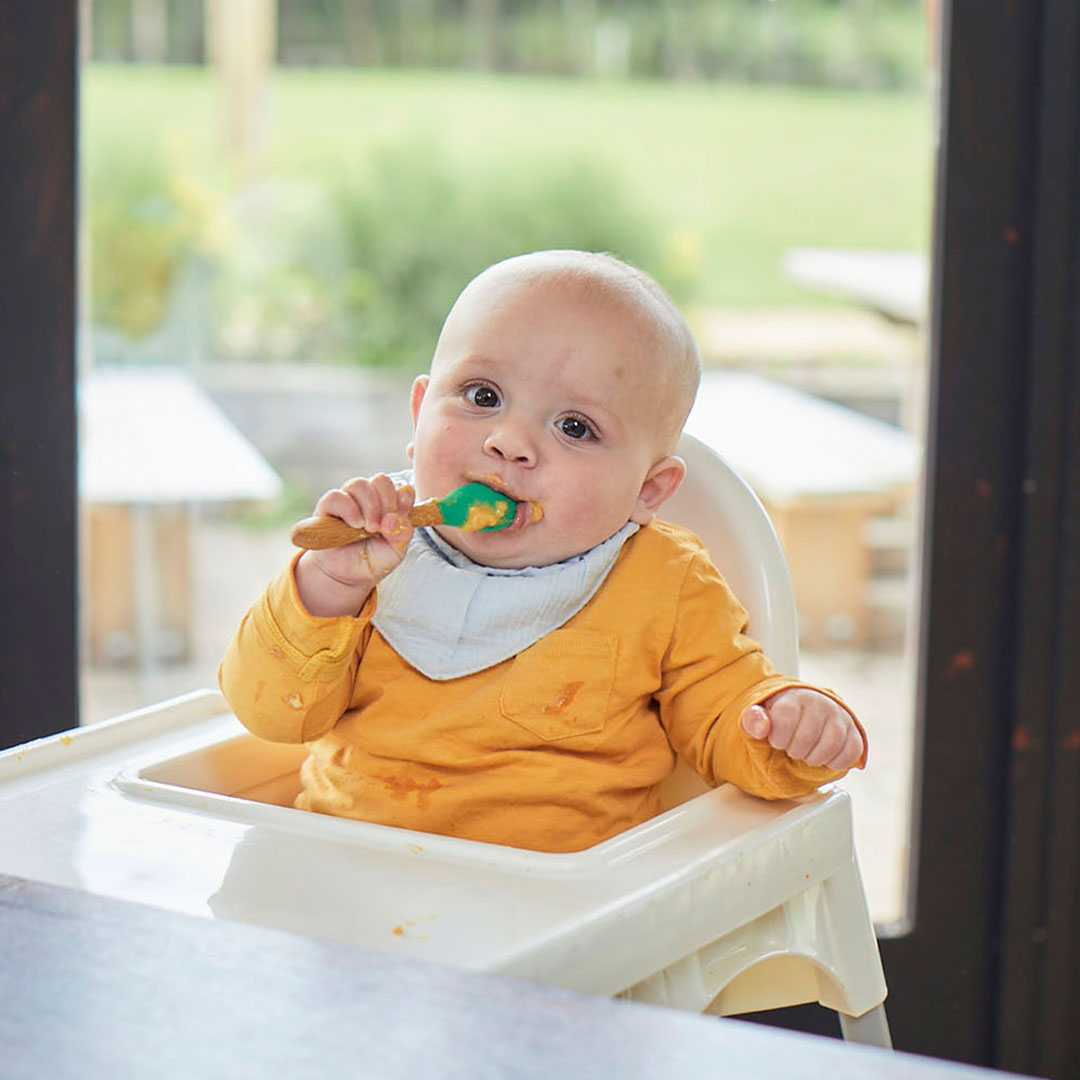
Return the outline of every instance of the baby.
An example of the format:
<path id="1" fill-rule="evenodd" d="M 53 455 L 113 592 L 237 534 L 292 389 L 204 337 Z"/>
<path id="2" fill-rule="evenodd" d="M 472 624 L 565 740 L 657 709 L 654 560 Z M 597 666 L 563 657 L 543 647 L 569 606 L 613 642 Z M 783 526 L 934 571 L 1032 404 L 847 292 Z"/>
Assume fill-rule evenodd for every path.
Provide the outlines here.
<path id="1" fill-rule="evenodd" d="M 649 276 L 608 255 L 551 250 L 512 258 L 488 268 L 466 287 L 446 318 L 429 370 L 411 386 L 412 476 L 356 478 L 320 497 L 315 510 L 377 534 L 347 547 L 300 553 L 244 618 L 222 662 L 218 680 L 231 706 L 248 729 L 269 740 L 310 743 L 298 807 L 380 823 L 545 851 L 573 851 L 595 844 L 651 817 L 659 810 L 658 787 L 680 755 L 711 785 L 727 781 L 766 799 L 801 795 L 865 762 L 865 732 L 838 698 L 775 672 L 757 644 L 745 635 L 746 614 L 693 534 L 655 518 L 682 481 L 686 465 L 673 452 L 696 392 L 701 366 L 692 334 L 670 299 Z M 521 503 L 511 526 L 493 532 L 411 527 L 406 515 L 416 498 L 437 497 L 477 479 Z"/>

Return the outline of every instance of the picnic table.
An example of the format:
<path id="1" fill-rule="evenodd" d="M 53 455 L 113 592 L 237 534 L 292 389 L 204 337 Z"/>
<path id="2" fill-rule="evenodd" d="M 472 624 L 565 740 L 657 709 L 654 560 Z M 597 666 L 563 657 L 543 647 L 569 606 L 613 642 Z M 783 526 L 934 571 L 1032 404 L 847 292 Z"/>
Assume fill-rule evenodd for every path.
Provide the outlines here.
<path id="1" fill-rule="evenodd" d="M 191 519 L 195 509 L 203 505 L 272 500 L 282 491 L 279 476 L 186 371 L 164 366 L 94 367 L 79 380 L 78 397 L 80 432 L 79 489 L 85 513 L 87 568 L 84 587 L 87 636 L 92 663 L 137 662 L 144 671 L 152 670 L 160 660 L 182 660 L 190 650 L 192 621 Z"/>
<path id="2" fill-rule="evenodd" d="M 867 534 L 871 520 L 896 514 L 918 477 L 921 454 L 917 440 L 907 432 L 853 410 L 755 374 L 716 370 L 706 372 L 685 429 L 726 459 L 752 487 L 772 517 L 791 570 L 805 645 L 815 647 L 842 641 L 855 645 L 866 644 L 870 636 L 868 589 L 873 570 L 873 553 Z"/>
<path id="3" fill-rule="evenodd" d="M 926 324 L 929 290 L 929 260 L 921 252 L 847 249 L 793 248 L 783 258 L 783 267 L 788 276 L 802 284 L 852 301 L 877 312 L 894 321 L 920 327 Z"/>

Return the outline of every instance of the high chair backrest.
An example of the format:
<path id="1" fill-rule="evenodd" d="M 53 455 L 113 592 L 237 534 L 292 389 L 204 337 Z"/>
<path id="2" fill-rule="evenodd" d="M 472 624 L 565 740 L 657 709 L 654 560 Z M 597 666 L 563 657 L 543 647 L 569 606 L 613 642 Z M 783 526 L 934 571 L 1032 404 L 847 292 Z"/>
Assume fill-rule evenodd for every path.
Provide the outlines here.
<path id="1" fill-rule="evenodd" d="M 791 577 L 779 539 L 765 508 L 750 487 L 726 461 L 698 439 L 684 433 L 676 452 L 688 463 L 685 481 L 673 497 L 660 509 L 659 517 L 692 530 L 704 543 L 719 570 L 749 614 L 748 632 L 761 644 L 777 670 L 793 676 L 798 674 L 798 621 Z M 662 788 L 662 804 L 667 809 L 706 789 L 704 783 L 682 763 Z"/>

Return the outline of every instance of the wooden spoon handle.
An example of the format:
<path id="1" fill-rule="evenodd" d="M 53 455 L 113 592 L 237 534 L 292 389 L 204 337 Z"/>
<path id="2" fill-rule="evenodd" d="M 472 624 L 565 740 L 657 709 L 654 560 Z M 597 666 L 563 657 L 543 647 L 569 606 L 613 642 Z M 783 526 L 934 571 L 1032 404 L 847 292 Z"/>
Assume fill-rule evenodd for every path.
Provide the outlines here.
<path id="1" fill-rule="evenodd" d="M 377 534 L 364 529 L 351 526 L 336 516 L 313 516 L 298 522 L 291 531 L 290 537 L 294 546 L 310 550 L 322 550 L 342 546 L 367 539 Z M 409 520 L 415 526 L 437 525 L 443 520 L 438 501 L 433 499 L 416 505 L 408 513 Z"/>

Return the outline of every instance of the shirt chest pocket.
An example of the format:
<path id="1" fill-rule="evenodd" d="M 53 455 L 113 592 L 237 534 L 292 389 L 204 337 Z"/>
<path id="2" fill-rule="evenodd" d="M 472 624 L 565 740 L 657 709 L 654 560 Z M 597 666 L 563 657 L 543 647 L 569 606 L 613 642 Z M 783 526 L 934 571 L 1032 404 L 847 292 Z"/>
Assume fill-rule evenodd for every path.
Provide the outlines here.
<path id="1" fill-rule="evenodd" d="M 500 696 L 500 710 L 505 717 L 546 741 L 551 741 L 599 732 L 603 728 L 609 705 L 614 680 L 617 651 L 617 636 L 578 630 L 558 630 L 517 655 L 512 664 Z"/>

